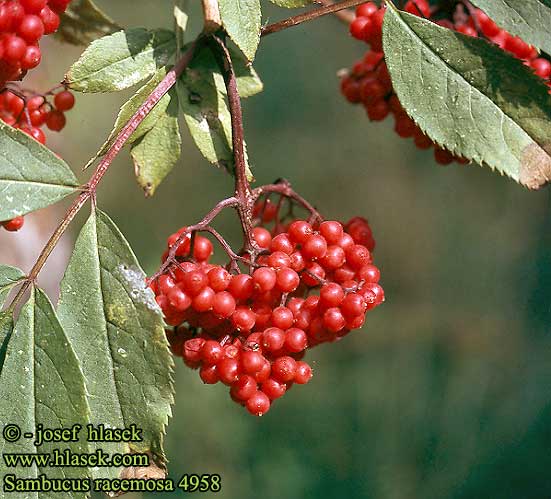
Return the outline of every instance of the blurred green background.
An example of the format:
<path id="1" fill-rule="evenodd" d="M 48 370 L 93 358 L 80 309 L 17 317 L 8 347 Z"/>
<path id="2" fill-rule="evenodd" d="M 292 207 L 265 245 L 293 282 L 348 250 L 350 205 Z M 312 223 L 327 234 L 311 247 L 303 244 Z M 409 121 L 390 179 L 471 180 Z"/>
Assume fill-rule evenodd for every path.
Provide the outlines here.
<path id="1" fill-rule="evenodd" d="M 253 418 L 230 400 L 223 386 L 203 386 L 197 374 L 177 362 L 177 402 L 166 440 L 172 478 L 185 473 L 217 473 L 223 476 L 220 498 L 374 498 L 378 499 L 551 498 L 551 304 L 551 216 L 549 191 L 530 192 L 478 166 L 437 167 L 430 152 L 417 151 L 411 141 L 396 137 L 391 122 L 370 125 L 362 108 L 348 105 L 339 94 L 337 72 L 361 57 L 365 47 L 349 38 L 346 27 L 330 17 L 264 39 L 255 65 L 265 83 L 265 92 L 245 102 L 246 138 L 255 175 L 261 184 L 285 176 L 327 216 L 346 219 L 354 215 L 368 216 L 378 242 L 375 258 L 382 271 L 387 303 L 369 316 L 365 327 L 339 343 L 320 347 L 308 354 L 316 373 L 309 385 L 292 390 L 262 419 Z M 153 199 L 145 200 L 134 179 L 129 154 L 121 155 L 99 189 L 99 205 L 114 218 L 149 273 L 155 271 L 167 236 L 181 226 L 199 219 L 216 201 L 231 193 L 232 178 L 204 162 L 184 130 L 183 158 Z M 107 136 L 121 103 L 132 93 L 81 96 L 64 133 L 51 136 L 49 144 L 78 171 Z M 171 26 L 172 1 L 98 0 L 98 4 L 123 26 Z M 81 50 L 49 43 L 42 68 L 32 77 L 43 89 L 56 82 Z M 232 214 L 222 218 L 219 227 L 231 240 L 237 226 Z M 275 21 L 290 12 L 266 6 L 265 21 Z M 198 31 L 198 5 L 194 5 L 191 32 Z"/>

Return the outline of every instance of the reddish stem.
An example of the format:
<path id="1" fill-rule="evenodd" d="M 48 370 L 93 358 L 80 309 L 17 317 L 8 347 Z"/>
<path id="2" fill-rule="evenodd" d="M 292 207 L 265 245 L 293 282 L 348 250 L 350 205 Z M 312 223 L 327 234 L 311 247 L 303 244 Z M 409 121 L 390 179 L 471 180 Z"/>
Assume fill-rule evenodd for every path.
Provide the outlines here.
<path id="1" fill-rule="evenodd" d="M 325 2 L 327 5 L 318 9 L 307 12 L 278 22 L 264 27 L 262 30 L 262 36 L 265 36 L 318 18 L 330 14 L 334 14 L 345 9 L 358 6 L 359 5 L 366 2 L 366 0 L 345 0 L 338 3 L 332 3 Z"/>

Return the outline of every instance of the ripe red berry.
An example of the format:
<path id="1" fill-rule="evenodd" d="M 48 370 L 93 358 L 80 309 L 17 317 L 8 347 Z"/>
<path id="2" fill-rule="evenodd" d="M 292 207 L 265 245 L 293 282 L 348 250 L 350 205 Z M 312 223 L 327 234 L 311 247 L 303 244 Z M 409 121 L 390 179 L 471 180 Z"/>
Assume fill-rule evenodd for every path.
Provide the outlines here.
<path id="1" fill-rule="evenodd" d="M 239 363 L 236 359 L 232 358 L 225 358 L 217 364 L 217 371 L 220 379 L 225 385 L 230 385 L 236 382 L 239 376 Z"/>
<path id="2" fill-rule="evenodd" d="M 17 63 L 24 57 L 27 47 L 26 41 L 19 37 L 13 35 L 9 35 L 4 38 L 3 43 L 3 57 L 7 62 L 12 63 Z"/>
<path id="3" fill-rule="evenodd" d="M 272 352 L 276 352 L 282 349 L 285 341 L 285 333 L 283 330 L 276 327 L 272 327 L 265 330 L 262 335 L 262 347 L 268 351 Z"/>
<path id="4" fill-rule="evenodd" d="M 18 35 L 22 38 L 29 43 L 37 42 L 44 34 L 44 25 L 40 17 L 36 15 L 32 15 L 25 16 L 19 25 L 18 30 Z"/>
<path id="5" fill-rule="evenodd" d="M 213 301 L 212 309 L 215 314 L 221 317 L 225 318 L 229 317 L 234 313 L 236 306 L 236 302 L 233 296 L 229 292 L 225 291 L 222 291 L 215 294 Z"/>
<path id="6" fill-rule="evenodd" d="M 73 108 L 75 103 L 75 98 L 73 94 L 69 91 L 65 90 L 55 95 L 54 100 L 54 104 L 56 108 L 60 111 L 67 111 Z M 195 242 L 195 249 L 197 252 L 197 242 L 198 237 Z M 209 257 L 201 259 L 205 260 Z M 210 254 L 212 254 L 212 249 Z"/>
<path id="7" fill-rule="evenodd" d="M 287 388 L 285 384 L 278 381 L 272 378 L 268 378 L 267 380 L 262 383 L 261 390 L 267 395 L 270 400 L 274 400 L 281 397 L 285 394 Z"/>
<path id="8" fill-rule="evenodd" d="M 288 356 L 283 356 L 276 358 L 272 365 L 272 376 L 277 380 L 281 382 L 287 382 L 293 380 L 296 373 L 297 363 L 292 357 Z"/>
<path id="9" fill-rule="evenodd" d="M 35 14 L 40 12 L 47 4 L 49 0 L 19 0 L 19 1 L 27 13 Z"/>
<path id="10" fill-rule="evenodd" d="M 306 362 L 298 361 L 296 367 L 296 372 L 293 381 L 298 384 L 305 384 L 311 379 L 313 374 L 310 366 Z"/>
<path id="11" fill-rule="evenodd" d="M 289 352 L 293 353 L 297 353 L 302 351 L 306 349 L 308 345 L 307 335 L 303 330 L 296 328 L 291 328 L 286 331 L 285 336 L 284 348 Z"/>
<path id="12" fill-rule="evenodd" d="M 203 345 L 201 351 L 201 355 L 202 361 L 207 364 L 212 365 L 216 364 L 222 360 L 225 356 L 225 352 L 223 348 L 218 341 L 212 340 L 207 340 Z"/>
<path id="13" fill-rule="evenodd" d="M 257 391 L 247 400 L 246 405 L 247 410 L 253 415 L 258 416 L 263 416 L 269 410 L 270 406 L 270 401 L 268 397 L 263 391 Z"/>
<path id="14" fill-rule="evenodd" d="M 241 358 L 242 367 L 244 371 L 249 374 L 254 374 L 260 371 L 264 364 L 265 359 L 261 353 L 254 351 L 246 351 L 242 353 Z"/>
<path id="15" fill-rule="evenodd" d="M 56 32 L 59 27 L 60 23 L 60 17 L 48 6 L 46 6 L 40 11 L 39 15 L 43 23 L 44 29 L 44 34 L 48 35 Z"/>
<path id="16" fill-rule="evenodd" d="M 64 114 L 60 111 L 56 110 L 52 110 L 47 119 L 46 123 L 48 128 L 53 131 L 61 131 L 65 127 L 66 123 L 66 119 Z"/>
<path id="17" fill-rule="evenodd" d="M 20 216 L 8 221 L 2 222 L 2 224 L 5 229 L 10 232 L 14 232 L 18 231 L 23 227 L 24 223 L 24 217 Z"/>
<path id="18" fill-rule="evenodd" d="M 254 289 L 254 283 L 253 279 L 250 275 L 244 274 L 233 275 L 228 286 L 228 291 L 238 300 L 246 300 L 252 296 Z"/>
<path id="19" fill-rule="evenodd" d="M 245 375 L 240 375 L 237 381 L 233 383 L 230 390 L 232 395 L 237 399 L 245 401 L 251 398 L 257 391 L 257 383 L 252 376 Z"/>

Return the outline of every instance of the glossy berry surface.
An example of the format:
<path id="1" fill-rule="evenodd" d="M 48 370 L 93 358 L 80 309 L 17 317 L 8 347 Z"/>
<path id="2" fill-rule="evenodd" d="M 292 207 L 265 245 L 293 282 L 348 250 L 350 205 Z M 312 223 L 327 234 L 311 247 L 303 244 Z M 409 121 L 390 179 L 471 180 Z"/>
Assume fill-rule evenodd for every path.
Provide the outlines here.
<path id="1" fill-rule="evenodd" d="M 253 415 L 260 416 L 268 412 L 272 403 L 281 397 L 294 385 L 306 384 L 312 378 L 312 368 L 302 359 L 308 350 L 322 343 L 337 341 L 363 325 L 366 314 L 384 301 L 384 292 L 379 285 L 380 271 L 373 263 L 372 254 L 375 244 L 369 222 L 360 216 L 345 223 L 334 221 L 289 220 L 282 224 L 277 203 L 261 199 L 255 206 L 255 225 L 252 235 L 259 247 L 263 248 L 249 274 L 235 267 L 209 263 L 213 253 L 212 243 L 202 235 L 196 234 L 192 244 L 185 227 L 169 236 L 163 263 L 169 254 L 176 257 L 165 266 L 165 271 L 151 280 L 150 285 L 171 329 L 166 331 L 174 353 L 183 357 L 186 365 L 198 371 L 205 384 L 223 383 L 229 387 L 230 397 Z"/>

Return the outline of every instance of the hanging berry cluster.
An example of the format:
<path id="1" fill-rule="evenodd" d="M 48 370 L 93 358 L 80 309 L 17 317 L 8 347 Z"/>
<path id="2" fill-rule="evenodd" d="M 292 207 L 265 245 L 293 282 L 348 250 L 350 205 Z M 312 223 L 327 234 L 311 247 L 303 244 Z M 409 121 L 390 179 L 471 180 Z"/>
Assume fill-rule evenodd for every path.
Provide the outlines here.
<path id="1" fill-rule="evenodd" d="M 60 23 L 59 15 L 66 10 L 71 0 L 4 0 L 0 5 L 0 88 L 8 81 L 13 81 L 21 79 L 27 71 L 38 66 L 41 60 L 41 52 L 39 46 L 39 40 L 45 35 L 53 34 L 58 28 Z"/>
<path id="2" fill-rule="evenodd" d="M 42 94 L 20 88 L 12 82 L 22 79 L 29 70 L 38 66 L 41 60 L 39 41 L 44 36 L 54 33 L 60 25 L 60 14 L 64 12 L 72 0 L 0 0 L 0 120 L 26 133 L 42 144 L 46 143 L 46 137 L 41 127 L 45 126 L 53 131 L 61 131 L 66 125 L 65 112 L 73 108 L 75 100 L 71 92 L 63 88 L 58 92 L 52 91 Z M 17 231 L 23 226 L 24 220 L 22 216 L 1 224 L 7 231 Z"/>
<path id="3" fill-rule="evenodd" d="M 312 376 L 312 369 L 303 359 L 306 350 L 322 343 L 336 341 L 364 324 L 366 313 L 384 302 L 384 292 L 379 284 L 380 272 L 373 264 L 371 253 L 375 245 L 368 222 L 362 218 L 354 218 L 345 225 L 335 221 L 322 221 L 316 216 L 309 220 L 294 219 L 291 210 L 283 222 L 279 218 L 282 203 L 264 199 L 255 205 L 256 224 L 251 233 L 260 252 L 254 263 L 242 256 L 229 253 L 231 260 L 226 267 L 209 263 L 214 250 L 210 240 L 197 234 L 187 235 L 176 251 L 177 260 L 151 281 L 150 285 L 169 325 L 174 327 L 166 332 L 174 352 L 190 367 L 198 370 L 203 383 L 212 384 L 222 382 L 230 387 L 230 397 L 254 415 L 261 416 L 268 411 L 272 402 L 283 395 L 294 384 L 306 384 Z M 168 238 L 168 250 L 187 232 L 185 227 Z M 248 274 L 240 271 L 237 261 L 248 267 Z"/>
<path id="4" fill-rule="evenodd" d="M 386 6 L 377 6 L 373 1 L 359 6 L 356 10 L 356 17 L 350 25 L 350 32 L 353 37 L 368 44 L 370 49 L 341 80 L 341 92 L 350 103 L 363 104 L 371 121 L 382 121 L 392 114 L 395 120 L 395 131 L 401 138 L 413 138 L 415 145 L 420 149 L 430 149 L 434 147 L 434 155 L 438 164 L 447 165 L 455 161 L 465 163 L 464 159 L 453 156 L 450 152 L 440 147 L 429 138 L 423 132 L 407 114 L 394 91 L 389 73 L 385 62 L 382 41 L 382 27 Z M 522 60 L 551 86 L 551 62 L 539 55 L 536 49 L 519 38 L 499 28 L 483 11 L 470 7 L 466 9 L 462 2 L 458 2 L 449 13 L 449 18 L 441 18 L 442 9 L 432 9 L 427 0 L 409 0 L 403 9 L 414 15 L 434 20 L 438 24 L 469 36 L 483 37 Z"/>

